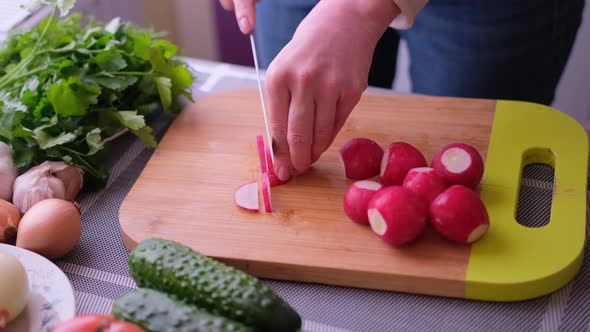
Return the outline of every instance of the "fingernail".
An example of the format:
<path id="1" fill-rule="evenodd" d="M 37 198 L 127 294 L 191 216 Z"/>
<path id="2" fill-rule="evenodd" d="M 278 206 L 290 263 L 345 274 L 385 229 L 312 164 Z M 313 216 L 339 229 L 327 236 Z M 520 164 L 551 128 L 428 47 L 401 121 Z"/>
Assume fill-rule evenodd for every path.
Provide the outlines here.
<path id="1" fill-rule="evenodd" d="M 278 170 L 277 175 L 280 180 L 284 181 L 288 180 L 289 176 L 290 176 L 290 172 L 288 168 L 284 166 L 280 166 Z"/>
<path id="2" fill-rule="evenodd" d="M 244 34 L 249 28 L 249 22 L 247 18 L 248 17 L 243 17 L 239 19 L 239 25 L 240 29 Z"/>

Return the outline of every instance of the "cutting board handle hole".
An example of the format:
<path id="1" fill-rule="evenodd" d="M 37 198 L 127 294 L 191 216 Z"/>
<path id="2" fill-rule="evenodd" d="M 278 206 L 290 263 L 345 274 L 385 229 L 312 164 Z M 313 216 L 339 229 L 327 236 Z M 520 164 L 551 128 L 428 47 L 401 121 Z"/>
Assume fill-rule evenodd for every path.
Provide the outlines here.
<path id="1" fill-rule="evenodd" d="M 556 160 L 555 155 L 550 149 L 540 148 L 535 148 L 526 151 L 523 158 L 516 214 L 516 219 L 518 223 L 526 227 L 533 228 L 538 228 L 546 226 L 550 221 L 554 188 L 554 169 Z"/>

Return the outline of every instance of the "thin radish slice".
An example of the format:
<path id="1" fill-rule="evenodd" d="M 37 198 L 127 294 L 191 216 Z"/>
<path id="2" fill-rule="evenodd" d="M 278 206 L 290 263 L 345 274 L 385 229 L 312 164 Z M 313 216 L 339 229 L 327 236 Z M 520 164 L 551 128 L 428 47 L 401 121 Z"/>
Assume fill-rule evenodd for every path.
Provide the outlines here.
<path id="1" fill-rule="evenodd" d="M 257 182 L 251 182 L 241 186 L 235 190 L 234 195 L 234 203 L 240 207 L 246 210 L 254 212 L 259 212 L 258 187 Z"/>
<path id="2" fill-rule="evenodd" d="M 255 138 L 257 138 L 257 145 L 261 170 L 261 173 L 267 173 L 267 164 L 265 158 L 265 147 L 264 140 L 262 135 L 259 135 Z"/>
<path id="3" fill-rule="evenodd" d="M 269 213 L 272 212 L 271 193 L 270 185 L 270 181 L 267 173 L 264 173 L 261 178 L 262 195 L 263 199 L 264 207 L 265 212 Z"/>

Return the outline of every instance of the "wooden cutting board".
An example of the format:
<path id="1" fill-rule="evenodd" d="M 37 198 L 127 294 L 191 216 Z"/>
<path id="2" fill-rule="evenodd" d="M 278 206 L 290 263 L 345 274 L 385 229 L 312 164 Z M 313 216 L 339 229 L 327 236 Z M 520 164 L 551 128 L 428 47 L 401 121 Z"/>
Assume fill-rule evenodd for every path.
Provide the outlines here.
<path id="1" fill-rule="evenodd" d="M 232 195 L 237 186 L 259 179 L 260 170 L 255 136 L 264 132 L 260 103 L 255 89 L 229 91 L 205 97 L 188 107 L 176 118 L 120 208 L 120 224 L 126 245 L 130 249 L 145 238 L 158 237 L 179 241 L 202 253 L 232 265 L 258 277 L 485 300 L 510 301 L 537 297 L 558 289 L 574 277 L 582 264 L 582 251 L 585 239 L 586 187 L 588 156 L 588 136 L 582 127 L 570 117 L 553 109 L 535 104 L 517 102 L 416 96 L 365 95 L 332 146 L 309 172 L 282 186 L 272 188 L 272 199 L 275 213 L 247 213 L 233 204 Z M 418 147 L 429 160 L 440 147 L 453 142 L 464 142 L 474 145 L 487 161 L 480 194 L 490 214 L 491 228 L 483 239 L 472 246 L 459 245 L 445 241 L 430 229 L 411 245 L 396 249 L 382 241 L 369 228 L 349 221 L 342 209 L 343 193 L 352 182 L 346 179 L 338 155 L 338 147 L 350 137 L 369 137 L 384 146 L 394 141 L 405 141 Z M 555 167 L 555 186 L 550 223 L 542 228 L 528 228 L 519 224 L 515 218 L 522 166 L 534 162 L 545 162 Z"/>

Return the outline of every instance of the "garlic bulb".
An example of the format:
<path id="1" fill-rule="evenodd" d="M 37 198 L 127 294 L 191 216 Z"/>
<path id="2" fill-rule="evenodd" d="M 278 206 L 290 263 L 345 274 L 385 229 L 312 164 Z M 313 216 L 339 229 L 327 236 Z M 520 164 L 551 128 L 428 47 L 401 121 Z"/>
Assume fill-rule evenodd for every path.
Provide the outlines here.
<path id="1" fill-rule="evenodd" d="M 9 202 L 12 198 L 13 188 L 13 184 L 15 180 L 17 175 L 17 171 L 13 163 L 12 155 L 10 147 L 6 144 L 0 141 L 0 198 Z"/>
<path id="2" fill-rule="evenodd" d="M 64 183 L 66 192 L 65 197 L 66 200 L 73 201 L 81 190 L 83 186 L 83 175 L 82 170 L 78 168 L 67 164 L 63 162 L 58 162 L 48 161 L 41 165 L 46 165 L 50 169 L 52 174 L 59 179 Z"/>
<path id="3" fill-rule="evenodd" d="M 61 162 L 47 161 L 32 168 L 17 178 L 14 184 L 13 204 L 23 213 L 30 209 L 33 205 L 43 200 L 53 198 L 68 200 L 72 201 L 82 188 L 82 172 L 77 168 Z"/>

